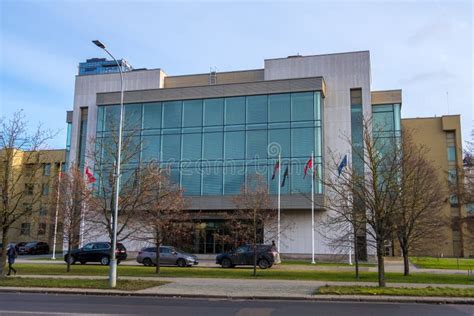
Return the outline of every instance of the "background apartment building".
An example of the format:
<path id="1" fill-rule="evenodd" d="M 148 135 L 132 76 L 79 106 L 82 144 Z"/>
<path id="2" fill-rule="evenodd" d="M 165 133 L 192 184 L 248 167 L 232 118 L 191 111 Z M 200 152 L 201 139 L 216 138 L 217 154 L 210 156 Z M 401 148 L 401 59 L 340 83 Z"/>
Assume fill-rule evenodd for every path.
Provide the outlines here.
<path id="1" fill-rule="evenodd" d="M 21 196 L 17 193 L 22 191 L 20 204 L 16 213 L 26 214 L 19 218 L 12 226 L 9 232 L 9 242 L 15 242 L 40 241 L 46 242 L 52 247 L 54 238 L 54 230 L 56 211 L 56 205 L 55 200 L 57 196 L 57 192 L 54 188 L 56 181 L 58 181 L 59 173 L 65 162 L 65 150 L 42 150 L 33 152 L 16 150 L 15 158 L 12 164 L 13 174 L 15 186 L 11 192 L 17 192 L 15 196 Z M 56 242 L 62 242 L 62 230 L 59 224 L 59 226 Z M 4 151 L 1 151 L 0 156 L 4 155 Z M 2 164 L 6 163 L 2 158 Z"/>

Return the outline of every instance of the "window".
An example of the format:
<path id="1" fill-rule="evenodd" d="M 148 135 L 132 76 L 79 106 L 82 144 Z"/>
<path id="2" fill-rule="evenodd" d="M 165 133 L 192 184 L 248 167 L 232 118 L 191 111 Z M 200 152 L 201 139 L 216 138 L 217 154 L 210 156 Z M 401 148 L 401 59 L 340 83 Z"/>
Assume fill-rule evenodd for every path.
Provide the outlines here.
<path id="1" fill-rule="evenodd" d="M 128 104 L 124 106 L 124 119 L 123 128 L 124 130 L 133 131 L 141 129 L 141 125 L 142 119 L 141 120 L 142 112 L 142 108 L 141 104 Z"/>
<path id="2" fill-rule="evenodd" d="M 225 98 L 225 124 L 230 125 L 241 124 L 245 124 L 245 97 L 236 97 L 232 98 Z"/>
<path id="3" fill-rule="evenodd" d="M 251 96 L 247 97 L 247 123 L 267 123 L 268 119 L 267 118 L 267 95 L 262 95 L 260 96 Z"/>
<path id="4" fill-rule="evenodd" d="M 467 207 L 467 212 L 471 214 L 473 214 L 474 212 L 474 203 L 468 203 L 466 207 Z"/>
<path id="5" fill-rule="evenodd" d="M 451 184 L 455 184 L 457 181 L 457 174 L 456 169 L 450 169 L 448 172 L 448 180 Z"/>
<path id="6" fill-rule="evenodd" d="M 88 243 L 90 244 L 86 244 L 83 248 L 83 250 L 92 250 L 94 247 L 94 243 Z"/>
<path id="7" fill-rule="evenodd" d="M 311 155 L 311 152 L 314 147 L 314 128 L 296 128 L 291 131 L 291 145 L 292 157 L 308 157 L 308 160 Z"/>
<path id="8" fill-rule="evenodd" d="M 170 102 L 163 102 L 163 128 L 176 128 L 181 127 L 182 102 L 183 101 L 172 101 Z"/>
<path id="9" fill-rule="evenodd" d="M 187 101 L 183 101 L 183 127 L 197 127 L 202 126 L 202 100 L 191 100 Z"/>
<path id="10" fill-rule="evenodd" d="M 44 206 L 40 206 L 39 215 L 42 216 L 46 216 L 47 214 L 47 208 Z"/>
<path id="11" fill-rule="evenodd" d="M 240 192 L 240 190 L 245 181 L 245 171 L 244 166 L 234 165 L 224 167 L 224 194 L 229 195 L 238 195 Z"/>
<path id="12" fill-rule="evenodd" d="M 202 134 L 200 133 L 195 133 L 193 134 L 183 134 L 183 148 L 182 159 L 186 161 L 189 160 L 197 160 L 201 159 L 201 142 Z"/>
<path id="13" fill-rule="evenodd" d="M 181 171 L 181 184 L 184 190 L 184 194 L 188 196 L 197 196 L 201 194 L 201 176 L 198 168 L 182 168 Z"/>
<path id="14" fill-rule="evenodd" d="M 43 164 L 43 175 L 45 176 L 49 176 L 51 171 L 51 165 L 50 163 L 47 163 Z"/>
<path id="15" fill-rule="evenodd" d="M 162 160 L 165 161 L 175 161 L 180 160 L 181 146 L 181 135 L 163 135 L 162 142 L 163 140 L 162 156 Z"/>
<path id="16" fill-rule="evenodd" d="M 214 166 L 212 166 L 206 169 L 203 173 L 203 195 L 221 195 L 223 190 L 222 189 L 222 167 Z"/>
<path id="17" fill-rule="evenodd" d="M 245 159 L 245 131 L 229 131 L 224 134 L 225 136 L 225 159 Z"/>
<path id="18" fill-rule="evenodd" d="M 276 94 L 274 95 L 269 95 L 268 100 L 269 122 L 283 122 L 290 121 L 291 110 L 291 106 L 290 94 Z"/>
<path id="19" fill-rule="evenodd" d="M 32 204 L 30 203 L 23 203 L 23 208 L 26 213 L 31 212 L 32 210 Z"/>
<path id="20" fill-rule="evenodd" d="M 34 165 L 32 164 L 26 164 L 24 167 L 24 173 L 25 177 L 29 177 L 33 176 L 33 171 Z"/>
<path id="21" fill-rule="evenodd" d="M 143 128 L 146 129 L 157 129 L 161 128 L 161 115 L 162 109 L 161 102 L 157 102 L 159 103 L 148 103 L 143 105 Z"/>
<path id="22" fill-rule="evenodd" d="M 160 144 L 161 136 L 159 135 L 144 135 L 142 138 L 142 160 L 145 162 L 156 161 L 160 160 Z"/>
<path id="23" fill-rule="evenodd" d="M 314 120 L 314 92 L 306 92 L 304 93 L 295 93 L 291 94 L 291 121 L 297 121 Z"/>
<path id="24" fill-rule="evenodd" d="M 455 147 L 453 146 L 448 146 L 448 161 L 452 161 L 451 162 L 456 160 L 456 154 Z"/>
<path id="25" fill-rule="evenodd" d="M 43 183 L 42 186 L 42 194 L 43 196 L 47 196 L 49 193 L 49 184 L 47 183 Z"/>
<path id="26" fill-rule="evenodd" d="M 224 99 L 220 98 L 216 99 L 205 99 L 204 102 L 204 126 L 224 125 L 223 124 L 224 103 Z"/>
<path id="27" fill-rule="evenodd" d="M 47 225 L 46 223 L 39 223 L 38 228 L 38 235 L 44 235 L 46 233 L 46 229 Z"/>
<path id="28" fill-rule="evenodd" d="M 255 130 L 253 131 L 247 131 L 247 159 L 267 159 L 267 130 Z"/>
<path id="29" fill-rule="evenodd" d="M 23 223 L 21 224 L 20 233 L 22 235 L 29 235 L 30 233 L 30 223 Z"/>
<path id="30" fill-rule="evenodd" d="M 34 189 L 34 185 L 32 184 L 25 184 L 25 194 L 28 195 L 33 195 Z"/>
<path id="31" fill-rule="evenodd" d="M 204 133 L 203 136 L 203 144 L 204 148 L 203 155 L 203 159 L 212 160 L 222 159 L 223 151 L 223 133 L 218 132 L 220 133 Z"/>

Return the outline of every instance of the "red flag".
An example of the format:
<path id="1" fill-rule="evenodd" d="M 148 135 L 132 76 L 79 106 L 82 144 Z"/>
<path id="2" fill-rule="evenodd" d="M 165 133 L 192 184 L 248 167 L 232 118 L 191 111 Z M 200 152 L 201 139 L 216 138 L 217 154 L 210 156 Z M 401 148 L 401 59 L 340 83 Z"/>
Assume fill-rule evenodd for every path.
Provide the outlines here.
<path id="1" fill-rule="evenodd" d="M 313 169 L 313 162 L 311 157 L 307 162 L 304 169 L 304 178 L 306 177 L 308 169 Z"/>
<path id="2" fill-rule="evenodd" d="M 272 178 L 270 179 L 274 180 L 276 173 L 278 170 L 280 166 L 280 164 L 279 159 L 275 164 L 272 176 Z"/>
<path id="3" fill-rule="evenodd" d="M 90 170 L 87 166 L 85 171 L 88 181 L 88 183 L 92 183 L 96 182 L 96 179 Z"/>

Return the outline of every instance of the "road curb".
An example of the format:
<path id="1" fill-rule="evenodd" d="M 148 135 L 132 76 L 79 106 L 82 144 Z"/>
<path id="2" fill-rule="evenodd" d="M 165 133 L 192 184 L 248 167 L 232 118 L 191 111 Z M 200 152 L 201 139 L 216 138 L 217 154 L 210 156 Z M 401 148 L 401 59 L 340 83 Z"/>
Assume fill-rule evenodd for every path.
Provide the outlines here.
<path id="1" fill-rule="evenodd" d="M 435 304 L 451 304 L 474 305 L 474 298 L 450 297 L 425 297 L 403 296 L 365 296 L 343 295 L 333 295 L 291 296 L 237 296 L 217 295 L 195 294 L 157 293 L 145 293 L 125 291 L 95 290 L 62 289 L 30 288 L 0 288 L 0 293 L 31 293 L 46 294 L 69 295 L 117 296 L 149 297 L 164 298 L 204 299 L 239 300 L 276 300 L 299 301 L 340 302 L 356 302 L 389 303 L 412 303 Z"/>

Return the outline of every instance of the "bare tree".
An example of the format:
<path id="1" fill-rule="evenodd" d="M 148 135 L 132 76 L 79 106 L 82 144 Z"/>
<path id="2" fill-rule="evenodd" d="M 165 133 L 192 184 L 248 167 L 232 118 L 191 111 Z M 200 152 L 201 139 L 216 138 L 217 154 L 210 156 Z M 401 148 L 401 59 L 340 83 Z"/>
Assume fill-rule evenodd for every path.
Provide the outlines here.
<path id="1" fill-rule="evenodd" d="M 118 129 L 113 118 L 107 120 L 109 123 L 107 136 L 89 140 L 89 149 L 87 156 L 94 176 L 97 180 L 95 197 L 91 202 L 88 223 L 98 231 L 104 232 L 112 243 L 113 236 L 114 206 L 114 201 L 117 178 L 116 171 L 118 142 Z M 120 178 L 119 206 L 117 224 L 117 243 L 126 240 L 138 230 L 138 221 L 136 221 L 136 211 L 143 209 L 146 204 L 147 176 L 146 166 L 138 165 L 142 144 L 139 137 L 139 132 L 137 128 L 133 128 L 133 124 L 127 124 L 127 115 L 125 121 L 125 130 L 122 136 L 122 147 L 121 162 L 122 170 Z M 110 257 L 115 249 L 115 244 L 111 249 Z"/>
<path id="2" fill-rule="evenodd" d="M 33 207 L 39 202 L 42 196 L 41 187 L 39 183 L 35 183 L 36 176 L 41 172 L 43 159 L 43 155 L 41 151 L 46 146 L 46 142 L 55 136 L 51 131 L 43 129 L 40 124 L 33 134 L 28 133 L 27 123 L 21 110 L 14 113 L 11 119 L 0 118 L 0 163 L 1 167 L 0 180 L 0 189 L 2 193 L 2 197 L 0 207 L 0 224 L 3 245 L 1 255 L 0 276 L 5 275 L 6 253 L 8 242 L 8 234 L 13 225 L 20 219 L 25 216 L 31 216 L 33 211 Z"/>
<path id="3" fill-rule="evenodd" d="M 418 144 L 413 141 L 411 131 L 407 130 L 403 130 L 401 142 L 401 157 L 400 162 L 402 171 L 400 175 L 400 192 L 398 200 L 399 204 L 399 208 L 395 218 L 395 234 L 398 240 L 400 248 L 404 261 L 404 276 L 409 275 L 409 255 L 410 251 L 422 245 L 425 247 L 430 244 L 429 240 L 438 239 L 442 238 L 444 229 L 447 226 L 448 220 L 442 213 L 442 206 L 447 197 L 447 192 L 443 192 L 437 171 L 434 167 L 431 161 L 427 159 L 428 149 L 422 144 Z"/>
<path id="4" fill-rule="evenodd" d="M 234 244 L 246 244 L 252 247 L 253 251 L 253 276 L 256 276 L 256 269 L 257 265 L 264 267 L 268 266 L 270 262 L 264 262 L 265 259 L 261 259 L 261 262 L 257 262 L 258 254 L 257 248 L 258 244 L 267 242 L 274 239 L 277 233 L 275 227 L 277 213 L 273 208 L 270 198 L 267 184 L 261 175 L 256 174 L 249 176 L 246 183 L 242 186 L 240 194 L 233 199 L 237 209 L 227 214 L 227 240 L 234 240 Z"/>
<path id="5" fill-rule="evenodd" d="M 68 257 L 66 261 L 67 265 L 66 271 L 70 273 L 70 266 L 75 263 L 74 259 L 69 255 L 72 249 L 79 246 L 79 238 L 81 233 L 86 235 L 88 232 L 87 227 L 81 229 L 81 221 L 89 219 L 90 206 L 93 199 L 93 192 L 90 187 L 90 183 L 76 166 L 71 166 L 69 170 L 61 175 L 61 180 L 56 182 L 55 187 L 58 193 L 58 198 L 54 197 L 52 203 L 56 203 L 59 210 L 59 216 L 63 229 L 63 240 L 66 244 Z"/>
<path id="6" fill-rule="evenodd" d="M 354 187 L 363 183 L 363 174 L 360 174 L 352 168 L 352 165 L 348 165 L 346 171 L 336 175 L 334 171 L 333 176 L 328 176 L 323 182 L 328 191 L 327 200 L 328 215 L 325 226 L 329 233 L 327 235 L 328 243 L 335 249 L 350 255 L 350 248 L 354 249 L 354 264 L 355 278 L 359 280 L 359 261 L 366 259 L 366 249 L 364 249 L 359 240 L 360 236 L 366 236 L 366 216 L 363 201 L 359 200 L 354 200 L 355 193 L 353 193 Z M 333 158 L 328 170 L 338 170 L 341 161 Z"/>
<path id="7" fill-rule="evenodd" d="M 186 236 L 191 236 L 190 232 L 192 225 L 190 227 L 190 218 L 188 213 L 184 208 L 185 204 L 181 188 L 171 182 L 169 178 L 169 170 L 164 169 L 159 167 L 154 164 L 150 164 L 147 169 L 147 176 L 143 184 L 146 188 L 145 192 L 147 201 L 145 207 L 140 211 L 138 216 L 141 229 L 134 238 L 144 241 L 152 242 L 156 247 L 156 273 L 160 273 L 160 248 L 165 242 L 181 240 Z M 187 264 L 180 259 L 178 265 L 183 266 Z"/>
<path id="8" fill-rule="evenodd" d="M 384 138 L 384 134 L 373 131 L 371 122 L 363 120 L 362 144 L 354 144 L 348 138 L 347 141 L 353 150 L 353 161 L 357 160 L 360 164 L 360 170 L 355 171 L 353 166 L 343 170 L 331 167 L 327 168 L 327 178 L 329 183 L 328 202 L 328 208 L 333 210 L 330 221 L 339 225 L 346 223 L 346 228 L 359 233 L 353 233 L 355 246 L 360 232 L 366 233 L 368 245 L 374 247 L 376 251 L 378 270 L 378 283 L 381 288 L 385 286 L 385 275 L 384 258 L 385 242 L 391 239 L 394 229 L 394 220 L 399 208 L 397 201 L 400 193 L 399 186 L 399 181 L 401 173 L 399 139 L 393 136 Z M 338 237 L 349 233 L 341 233 Z"/>

